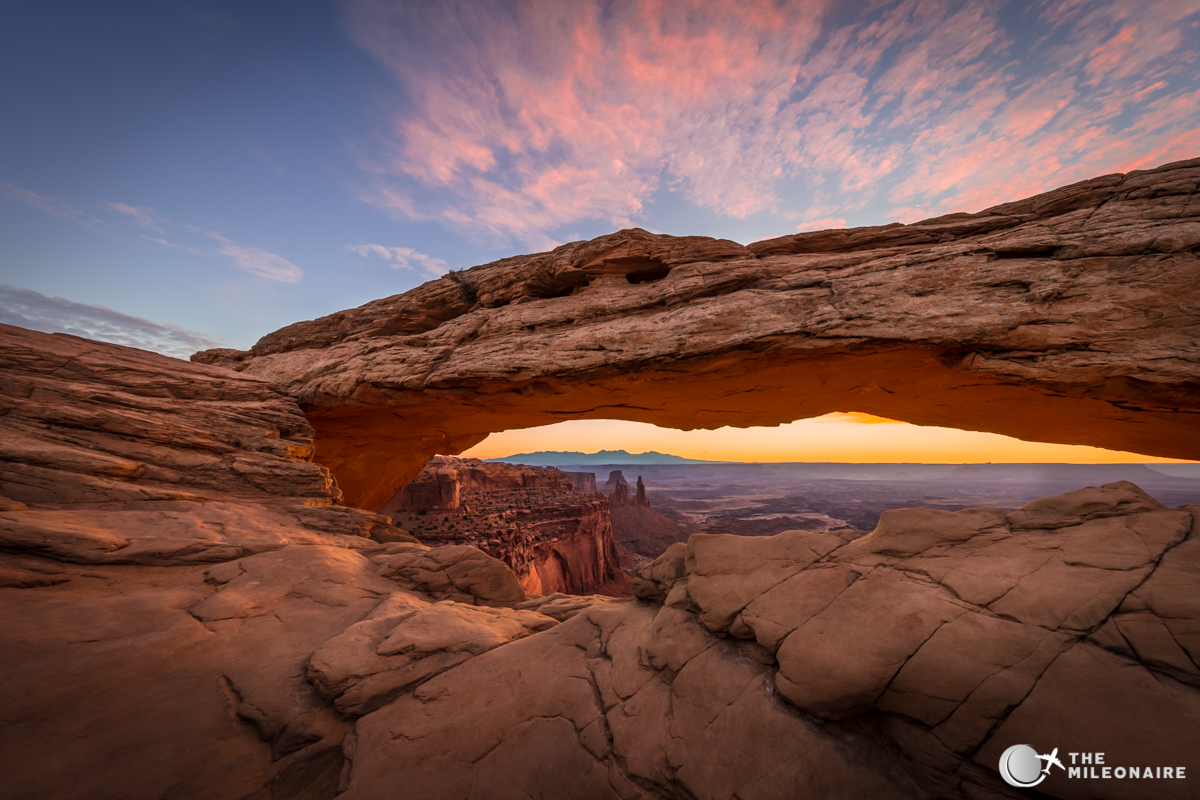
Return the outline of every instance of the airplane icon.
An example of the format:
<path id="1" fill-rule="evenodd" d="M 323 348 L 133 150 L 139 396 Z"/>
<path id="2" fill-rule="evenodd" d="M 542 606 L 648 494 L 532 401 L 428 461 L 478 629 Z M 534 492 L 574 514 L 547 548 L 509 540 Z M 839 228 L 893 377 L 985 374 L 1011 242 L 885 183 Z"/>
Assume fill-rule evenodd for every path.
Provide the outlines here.
<path id="1" fill-rule="evenodd" d="M 1044 775 L 1048 775 L 1052 765 L 1065 770 L 1065 768 L 1059 759 L 1056 757 L 1058 748 L 1055 748 L 1050 755 L 1037 755 L 1037 758 L 1046 761 L 1045 767 L 1042 773 Z"/>

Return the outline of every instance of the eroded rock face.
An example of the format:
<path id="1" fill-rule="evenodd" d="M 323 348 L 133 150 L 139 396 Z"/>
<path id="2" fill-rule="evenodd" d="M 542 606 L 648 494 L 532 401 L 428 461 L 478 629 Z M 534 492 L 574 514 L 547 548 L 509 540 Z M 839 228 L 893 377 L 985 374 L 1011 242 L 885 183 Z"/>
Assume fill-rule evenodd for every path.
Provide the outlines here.
<path id="1" fill-rule="evenodd" d="M 599 494 L 600 490 L 598 486 L 595 474 L 590 472 L 565 472 L 563 473 L 572 484 L 577 491 L 587 494 Z"/>
<path id="2" fill-rule="evenodd" d="M 326 468 L 311 462 L 313 431 L 294 402 L 270 384 L 223 369 L 202 366 L 138 350 L 0 325 L 0 497 L 0 546 L 75 563 L 140 564 L 182 564 L 221 561 L 290 544 L 359 544 L 365 536 L 393 530 L 386 517 L 341 506 L 341 494 Z"/>
<path id="3" fill-rule="evenodd" d="M 8 455 L 0 532 L 0 683 L 6 690 L 0 741 L 5 797 L 247 798 L 563 798 L 1016 797 L 996 773 L 999 753 L 1014 742 L 1107 754 L 1110 763 L 1181 766 L 1196 775 L 1200 712 L 1199 507 L 1166 508 L 1131 484 L 1109 484 L 1036 501 L 1013 513 L 984 508 L 952 513 L 919 508 L 888 512 L 871 534 L 794 531 L 771 537 L 693 535 L 641 570 L 634 599 L 527 595 L 508 566 L 473 547 L 371 539 L 387 521 L 333 505 L 303 505 L 321 468 L 279 450 L 263 410 L 297 420 L 295 406 L 252 379 L 109 346 L 7 330 L 8 341 L 28 354 L 4 375 L 9 428 L 49 444 Z M 1037 791 L 1055 797 L 1152 798 L 1191 783 L 1068 780 L 1055 770 Z M 106 484 L 114 500 L 96 501 L 94 464 L 121 457 L 146 469 Z M 159 470 L 206 450 L 224 453 L 225 464 L 164 481 Z M 163 433 L 203 413 L 225 422 L 168 448 Z M 246 486 L 237 465 L 255 462 L 275 479 Z M 168 396 L 193 383 L 214 393 L 203 403 Z M 176 386 L 160 395 L 113 389 L 119 379 L 127 386 Z M 146 431 L 128 425 L 108 439 L 133 408 Z M 227 509 L 218 526 L 203 514 L 208 506 Z M 120 397 L 111 410 L 90 397 Z"/>
<path id="4" fill-rule="evenodd" d="M 770 668 L 746 654 L 736 642 L 716 640 L 701 629 L 682 641 L 665 641 L 656 636 L 655 623 L 664 612 L 648 605 L 593 607 L 552 630 L 495 650 L 435 679 L 358 722 L 353 766 L 342 798 L 384 798 L 400 773 L 411 796 L 434 799 L 501 796 L 601 798 L 686 797 L 921 797 L 918 788 L 898 768 L 895 756 L 864 736 L 832 736 L 786 707 L 771 687 Z M 645 648 L 661 658 L 681 650 L 677 671 L 648 666 Z M 523 664 L 544 665 L 538 681 L 527 680 Z M 466 685 L 494 687 L 491 692 L 464 691 Z"/>
<path id="5" fill-rule="evenodd" d="M 472 268 L 395 296 L 267 335 L 250 352 L 210 351 L 193 357 L 275 381 L 303 404 L 320 442 L 316 460 L 331 468 L 351 505 L 378 509 L 436 453 L 456 454 L 498 431 L 573 419 L 626 419 L 685 429 L 778 424 L 835 411 L 862 411 L 909 422 L 995 432 L 1032 440 L 1081 444 L 1187 459 L 1200 452 L 1200 283 L 1194 279 L 1200 266 L 1200 159 L 1122 175 L 1105 176 L 973 214 L 955 214 L 908 225 L 796 234 L 743 246 L 726 240 L 655 235 L 636 229 Z"/>
<path id="6" fill-rule="evenodd" d="M 1166 509 L 1131 484 L 1117 483 L 1037 501 L 1011 514 L 983 508 L 954 513 L 915 508 L 886 513 L 875 531 L 845 544 L 832 535 L 794 532 L 764 540 L 698 535 L 645 570 L 636 588 L 642 596 L 665 596 L 667 607 L 687 608 L 705 629 L 756 642 L 776 657 L 778 690 L 791 704 L 814 716 L 836 721 L 884 711 L 880 729 L 914 760 L 928 768 L 925 787 L 951 793 L 957 781 L 974 781 L 964 759 L 993 771 L 1003 749 L 1018 741 L 1053 742 L 1064 751 L 1119 753 L 1120 764 L 1191 762 L 1200 731 L 1200 654 L 1189 624 L 1154 616 L 1145 600 L 1160 586 L 1179 586 L 1188 572 L 1200 508 Z M 1065 797 L 1157 797 L 1158 787 L 1071 782 L 1061 775 L 1038 790 Z M 1129 700 L 1103 699 L 1117 688 Z"/>
<path id="7" fill-rule="evenodd" d="M 1106 752 L 1109 764 L 1200 766 L 1200 655 L 1194 624 L 1158 611 L 1195 618 L 1190 580 L 1199 568 L 1195 548 L 1200 508 L 1166 509 L 1131 484 L 1113 484 L 1034 502 L 1011 515 L 992 508 L 950 513 L 915 508 L 890 512 L 874 532 L 854 538 L 799 531 L 757 538 L 696 534 L 644 568 L 636 589 L 649 603 L 590 605 L 548 632 L 492 650 L 361 719 L 345 797 L 378 798 L 400 769 L 423 798 L 471 797 L 478 786 L 512 786 L 527 796 L 646 797 L 1015 797 L 997 775 L 998 755 L 1011 744 L 1034 742 L 1068 752 Z M 1192 796 L 1180 783 L 1073 780 L 1056 768 L 1037 791 L 1056 798 Z M 526 675 L 532 662 L 548 666 L 536 681 Z M 471 689 L 483 685 L 502 688 L 490 694 Z"/>
<path id="8" fill-rule="evenodd" d="M 423 547 L 378 515 L 344 507 L 328 470 L 311 462 L 312 432 L 295 402 L 267 383 L 227 370 L 197 365 L 123 347 L 0 326 L 0 640 L 0 680 L 6 688 L 0 739 L 5 797 L 228 797 L 325 798 L 335 793 L 344 764 L 342 742 L 352 727 L 306 671 L 315 650 L 388 602 L 404 596 L 427 606 L 444 590 L 463 610 L 527 600 L 510 569 L 482 553 Z M 414 552 L 406 564 L 397 556 L 406 547 Z M 437 673 L 432 663 L 415 682 Z"/>
<path id="9" fill-rule="evenodd" d="M 629 597 L 630 582 L 622 567 L 614 540 L 612 519 L 608 503 L 601 496 L 577 490 L 576 485 L 587 482 L 552 467 L 540 467 L 439 456 L 432 459 L 417 477 L 380 510 L 393 516 L 419 540 L 430 545 L 468 544 L 501 560 L 515 572 L 523 588 L 531 594 L 542 595 L 559 592 L 575 594 L 601 593 Z"/>
<path id="10" fill-rule="evenodd" d="M 621 470 L 613 470 L 600 490 L 609 500 L 611 507 L 625 506 L 630 503 L 630 487 Z"/>

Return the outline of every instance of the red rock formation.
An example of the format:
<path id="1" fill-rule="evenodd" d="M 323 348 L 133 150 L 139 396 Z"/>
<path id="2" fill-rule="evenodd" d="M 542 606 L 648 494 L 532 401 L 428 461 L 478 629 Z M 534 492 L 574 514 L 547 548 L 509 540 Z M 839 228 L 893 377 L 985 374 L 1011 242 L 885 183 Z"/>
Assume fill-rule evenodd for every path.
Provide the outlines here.
<path id="1" fill-rule="evenodd" d="M 997 773 L 1000 753 L 1012 744 L 1045 742 L 1067 751 L 1104 752 L 1113 764 L 1200 766 L 1194 743 L 1200 731 L 1200 643 L 1192 620 L 1200 610 L 1186 584 L 1200 574 L 1200 507 L 1168 510 L 1125 482 L 1037 501 L 1010 515 L 992 508 L 950 513 L 917 508 L 889 512 L 874 532 L 854 538 L 799 531 L 761 538 L 697 534 L 642 570 L 637 593 L 655 605 L 592 605 L 558 627 L 491 650 L 361 719 L 347 800 L 381 797 L 401 771 L 410 790 L 421 797 L 462 797 L 481 776 L 545 796 L 847 797 L 1014 798 Z M 1077 780 L 1054 768 L 1037 792 L 1054 797 L 1151 798 L 1166 796 L 1159 781 Z M 530 663 L 546 667 L 528 678 Z M 465 761 L 470 770 L 445 769 Z"/>
<path id="2" fill-rule="evenodd" d="M 644 481 L 640 475 L 637 479 L 636 496 L 631 500 L 628 495 L 629 486 L 620 470 L 614 470 L 603 488 L 611 505 L 612 523 L 616 544 L 639 561 L 658 557 L 671 545 L 681 540 L 686 535 L 680 525 L 654 510 L 647 499 Z"/>
<path id="3" fill-rule="evenodd" d="M 0 329 L 0 579 L 0 681 L 6 698 L 0 736 L 5 797 L 225 798 L 383 800 L 401 795 L 433 800 L 476 796 L 790 798 L 801 797 L 1014 798 L 997 773 L 998 754 L 1015 743 L 1107 754 L 1108 764 L 1200 768 L 1200 600 L 1200 506 L 1168 509 L 1125 482 L 1038 500 L 1017 511 L 904 509 L 886 513 L 871 534 L 794 532 L 761 538 L 701 534 L 674 546 L 638 574 L 638 600 L 551 596 L 527 599 L 511 569 L 472 546 L 373 541 L 362 534 L 402 536 L 379 516 L 338 506 L 327 473 L 304 459 L 312 441 L 296 406 L 271 386 L 234 373 L 78 339 Z M 1146 799 L 1189 794 L 1187 781 L 1071 779 L 1055 768 L 1037 789 L 1039 796 Z"/>
<path id="4" fill-rule="evenodd" d="M 612 470 L 608 479 L 601 489 L 601 493 L 608 497 L 611 506 L 615 508 L 629 504 L 629 486 L 621 470 Z"/>
<path id="5" fill-rule="evenodd" d="M 409 485 L 380 510 L 393 516 L 420 540 L 430 544 L 469 543 L 504 561 L 515 571 L 524 589 L 535 596 L 554 593 L 630 595 L 629 579 L 620 568 L 608 505 L 601 497 L 576 490 L 574 480 L 559 469 L 436 456 Z"/>
<path id="6" fill-rule="evenodd" d="M 995 432 L 1032 440 L 1092 445 L 1137 453 L 1192 458 L 1200 449 L 1200 290 L 1196 277 L 1200 206 L 1194 202 L 1200 159 L 1122 175 L 1105 176 L 973 214 L 955 214 L 905 225 L 796 234 L 743 246 L 730 241 L 656 235 L 635 229 L 473 268 L 399 295 L 269 334 L 247 353 L 211 350 L 194 358 L 230 366 L 276 382 L 301 402 L 318 435 L 317 460 L 331 469 L 352 505 L 376 509 L 419 472 L 433 453 L 458 453 L 494 432 L 572 419 L 626 419 L 685 429 L 778 424 L 835 411 L 862 411 L 909 422 Z"/>
<path id="7" fill-rule="evenodd" d="M 563 474 L 570 480 L 575 487 L 577 491 L 587 494 L 599 494 L 600 492 L 594 472 L 564 472 Z"/>
<path id="8" fill-rule="evenodd" d="M 304 671 L 315 649 L 371 613 L 383 598 L 409 597 L 406 585 L 423 589 L 412 602 L 427 604 L 439 592 L 467 605 L 521 602 L 526 598 L 508 567 L 472 549 L 475 559 L 414 543 L 384 517 L 340 506 L 338 490 L 326 469 L 311 462 L 312 432 L 296 404 L 275 387 L 251 377 L 128 348 L 0 325 L 0 609 L 0 682 L 6 688 L 0 742 L 5 797 L 246 797 L 313 798 L 335 794 L 344 762 L 342 743 L 353 727 L 317 692 Z"/>
<path id="9" fill-rule="evenodd" d="M 572 491 L 573 485 L 569 486 L 565 474 L 557 469 L 500 463 L 485 463 L 478 459 L 447 458 L 438 456 L 432 459 L 417 476 L 379 510 L 383 513 L 406 511 L 435 510 L 458 511 L 465 492 L 504 492 L 540 488 L 555 491 Z"/>
<path id="10" fill-rule="evenodd" d="M 7 499 L 0 544 L 76 563 L 204 563 L 274 549 L 286 544 L 331 543 L 312 529 L 340 537 L 343 547 L 359 543 L 364 535 L 397 535 L 385 517 L 340 506 L 340 493 L 326 468 L 311 462 L 313 431 L 294 402 L 268 383 L 237 373 L 60 334 L 47 335 L 0 324 L 0 494 Z M 220 531 L 233 525 L 243 532 L 234 551 Z"/>
<path id="11" fill-rule="evenodd" d="M 764 539 L 698 534 L 644 569 L 634 583 L 637 594 L 680 610 L 706 630 L 757 643 L 773 654 L 778 692 L 797 708 L 828 721 L 882 712 L 881 731 L 926 770 L 917 781 L 934 796 L 975 796 L 996 772 L 1002 750 L 1017 742 L 1071 742 L 1063 751 L 1104 752 L 1121 764 L 1200 763 L 1193 744 L 1200 732 L 1200 628 L 1162 615 L 1200 613 L 1200 604 L 1177 591 L 1200 574 L 1200 505 L 1168 510 L 1130 483 L 1121 482 L 1035 501 L 1012 513 L 982 507 L 955 513 L 926 509 L 888 511 L 870 535 L 791 532 Z M 1037 790 L 1055 797 L 1157 798 L 1161 789 L 1148 782 L 1074 781 L 1057 769 Z"/>
<path id="12" fill-rule="evenodd" d="M 392 514 L 404 511 L 456 511 L 460 508 L 462 484 L 458 477 L 458 470 L 451 466 L 444 465 L 436 458 L 379 511 L 385 514 Z"/>

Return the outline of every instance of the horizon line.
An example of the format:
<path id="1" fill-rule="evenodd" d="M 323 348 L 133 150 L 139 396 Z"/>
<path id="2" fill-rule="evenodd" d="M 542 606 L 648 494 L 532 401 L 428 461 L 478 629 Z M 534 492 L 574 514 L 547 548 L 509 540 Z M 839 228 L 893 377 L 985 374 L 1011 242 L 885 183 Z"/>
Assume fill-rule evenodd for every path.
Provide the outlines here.
<path id="1" fill-rule="evenodd" d="M 877 465 L 888 464 L 903 465 L 945 466 L 996 465 L 1066 465 L 1089 466 L 1117 466 L 1140 465 L 1150 467 L 1154 465 L 1200 464 L 1200 461 L 1187 461 L 1183 460 L 1150 462 L 1134 461 L 1095 462 L 1063 461 L 1005 461 L 957 462 L 885 461 L 737 461 L 695 459 L 677 457 L 697 465 L 751 465 L 774 464 L 822 464 Z M 678 462 L 598 462 L 592 465 L 566 460 L 557 463 L 586 466 L 628 465 L 639 466 L 687 466 Z M 443 454 L 437 454 L 443 457 L 468 458 L 486 462 L 502 461 L 522 455 L 533 455 L 517 453 L 509 456 L 482 458 L 475 456 L 447 456 Z M 645 455 L 629 453 L 629 455 Z M 583 455 L 598 455 L 599 453 Z"/>

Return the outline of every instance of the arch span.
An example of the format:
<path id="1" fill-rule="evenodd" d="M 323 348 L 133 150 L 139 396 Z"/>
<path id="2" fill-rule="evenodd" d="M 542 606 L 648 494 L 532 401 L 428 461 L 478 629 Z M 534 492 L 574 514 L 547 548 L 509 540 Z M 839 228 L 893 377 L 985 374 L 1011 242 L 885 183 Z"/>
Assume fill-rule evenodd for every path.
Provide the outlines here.
<path id="1" fill-rule="evenodd" d="M 1200 458 L 1200 163 L 1199 159 L 1140 172 L 1106 176 L 972 214 L 956 214 L 907 225 L 803 233 L 743 246 L 726 240 L 655 235 L 635 229 L 456 272 L 406 293 L 270 334 L 249 351 L 206 351 L 195 360 L 225 364 L 277 382 L 301 403 L 316 432 L 316 459 L 333 471 L 349 504 L 373 509 L 384 503 L 435 453 L 458 454 L 497 431 L 573 419 L 624 419 L 686 429 L 779 424 L 836 411 L 861 411 L 919 424 L 995 432 L 1030 440 L 1089 445 L 1167 457 Z"/>

